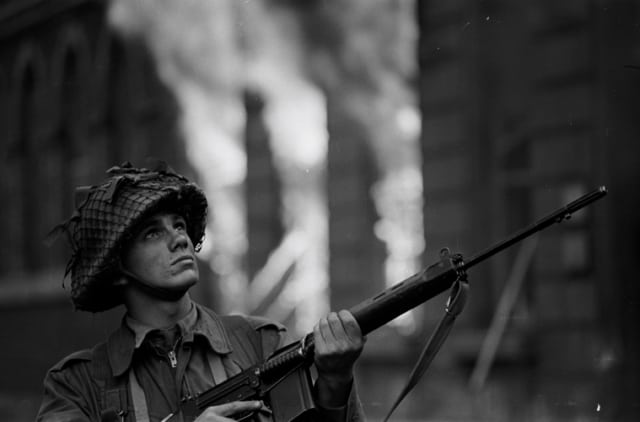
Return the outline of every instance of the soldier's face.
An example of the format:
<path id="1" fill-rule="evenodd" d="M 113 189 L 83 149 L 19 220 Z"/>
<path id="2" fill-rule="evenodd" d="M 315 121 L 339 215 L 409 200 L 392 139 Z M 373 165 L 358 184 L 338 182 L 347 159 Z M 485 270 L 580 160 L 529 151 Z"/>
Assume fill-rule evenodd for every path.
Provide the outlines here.
<path id="1" fill-rule="evenodd" d="M 138 231 L 130 242 L 122 258 L 125 269 L 146 283 L 160 287 L 174 289 L 187 289 L 197 282 L 199 277 L 199 271 L 195 256 L 194 247 L 187 233 L 187 225 L 185 219 L 176 213 L 166 212 L 159 212 L 145 220 Z"/>

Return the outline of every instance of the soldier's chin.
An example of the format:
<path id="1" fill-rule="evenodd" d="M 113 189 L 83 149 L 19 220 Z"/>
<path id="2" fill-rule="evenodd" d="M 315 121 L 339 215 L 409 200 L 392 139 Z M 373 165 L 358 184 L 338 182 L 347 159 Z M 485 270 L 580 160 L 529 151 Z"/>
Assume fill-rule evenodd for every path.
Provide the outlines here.
<path id="1" fill-rule="evenodd" d="M 157 295 L 160 299 L 171 302 L 176 302 L 182 299 L 188 292 L 191 287 L 197 283 L 197 279 L 196 281 L 182 283 L 168 287 L 163 288 L 163 292 Z"/>
<path id="2" fill-rule="evenodd" d="M 195 276 L 190 277 L 186 277 L 178 283 L 172 288 L 177 291 L 183 290 L 185 294 L 191 287 L 192 287 L 198 283 L 199 279 L 196 274 Z"/>

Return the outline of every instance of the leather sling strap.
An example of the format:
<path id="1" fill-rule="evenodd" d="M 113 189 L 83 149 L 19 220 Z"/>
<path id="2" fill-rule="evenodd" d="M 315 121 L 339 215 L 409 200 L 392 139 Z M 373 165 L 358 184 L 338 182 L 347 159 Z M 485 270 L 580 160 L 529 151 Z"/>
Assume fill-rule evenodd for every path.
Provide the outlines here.
<path id="1" fill-rule="evenodd" d="M 467 298 L 468 285 L 466 281 L 458 279 L 453 285 L 445 309 L 445 314 L 422 351 L 413 369 L 405 386 L 395 401 L 385 418 L 384 422 L 388 421 L 391 415 L 408 393 L 413 389 L 427 369 L 447 337 L 457 317 L 463 309 Z"/>

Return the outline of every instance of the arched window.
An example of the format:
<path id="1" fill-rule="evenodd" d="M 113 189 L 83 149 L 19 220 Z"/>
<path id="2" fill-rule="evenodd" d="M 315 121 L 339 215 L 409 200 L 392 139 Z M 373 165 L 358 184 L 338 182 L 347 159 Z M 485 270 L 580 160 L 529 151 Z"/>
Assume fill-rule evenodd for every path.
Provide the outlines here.
<path id="1" fill-rule="evenodd" d="M 128 153 L 128 139 L 131 128 L 131 112 L 129 82 L 127 69 L 128 65 L 126 50 L 120 41 L 115 37 L 111 39 L 109 53 L 106 97 L 105 122 L 106 129 L 109 146 L 108 150 L 109 160 L 111 164 L 117 164 L 125 160 L 132 160 L 132 158 Z"/>
<path id="2" fill-rule="evenodd" d="M 86 128 L 91 118 L 92 109 L 89 102 L 91 91 L 86 83 L 89 75 L 89 53 L 86 40 L 82 31 L 73 24 L 62 29 L 53 56 L 51 78 L 53 90 L 53 97 L 51 113 L 55 113 L 52 136 L 46 146 L 47 158 L 41 165 L 42 172 L 45 179 L 53 181 L 46 191 L 41 192 L 42 202 L 47 205 L 42 210 L 41 219 L 49 230 L 57 224 L 69 217 L 75 208 L 75 187 L 86 184 L 95 166 L 92 140 L 88 137 Z M 59 241 L 54 248 L 47 249 L 42 265 L 48 267 L 64 265 L 64 260 L 69 254 L 65 249 L 66 243 Z"/>
<path id="3" fill-rule="evenodd" d="M 6 74 L 0 68 L 0 155 L 1 159 L 0 172 L 0 197 L 8 200 L 17 196 L 11 192 L 15 189 L 16 174 L 11 174 L 9 166 L 11 165 L 12 141 L 9 122 L 14 120 L 9 101 L 9 87 Z M 19 233 L 12 233 L 11 228 L 15 229 L 15 225 L 13 221 L 14 216 L 13 207 L 0 207 L 0 220 L 6 224 L 5 230 L 0 231 L 0 240 L 3 245 L 12 245 L 9 242 L 17 237 Z M 6 274 L 11 268 L 16 256 L 19 252 L 10 247 L 4 247 L 0 249 L 0 275 Z"/>
<path id="4" fill-rule="evenodd" d="M 8 199 L 14 211 L 11 217 L 10 243 L 15 249 L 14 261 L 9 265 L 15 270 L 33 270 L 40 267 L 40 254 L 34 252 L 32 248 L 37 242 L 41 242 L 42 238 L 37 231 L 38 211 L 40 206 L 37 189 L 39 177 L 36 159 L 36 154 L 37 102 L 37 89 L 36 72 L 32 64 L 27 64 L 23 70 L 18 81 L 18 111 L 16 133 L 16 142 L 12 147 L 11 154 L 16 165 L 16 171 L 15 185 Z"/>
<path id="5" fill-rule="evenodd" d="M 40 262 L 38 253 L 33 250 L 41 247 L 45 233 L 38 233 L 38 210 L 40 206 L 37 189 L 41 179 L 36 158 L 37 140 L 42 127 L 38 121 L 41 109 L 39 98 L 44 77 L 44 61 L 39 51 L 31 44 L 24 44 L 19 47 L 8 85 L 8 96 L 4 99 L 9 102 L 7 109 L 9 118 L 5 122 L 8 128 L 8 141 L 3 143 L 3 156 L 2 177 L 10 183 L 3 183 L 3 199 L 7 205 L 4 211 L 4 229 L 2 235 L 3 244 L 11 246 L 3 248 L 1 264 L 4 274 L 30 271 L 37 268 Z"/>
<path id="6" fill-rule="evenodd" d="M 8 98 L 9 94 L 8 89 L 8 84 L 4 70 L 0 67 L 0 145 L 2 145 L 2 149 L 4 152 L 4 148 L 9 137 L 9 130 L 8 121 L 10 117 L 9 114 L 9 109 Z M 4 160 L 4 155 L 2 155 L 2 159 Z"/>
<path id="7" fill-rule="evenodd" d="M 60 172 L 61 183 L 70 194 L 69 189 L 73 189 L 77 183 L 76 168 L 77 161 L 81 152 L 80 145 L 82 141 L 79 137 L 76 121 L 79 112 L 78 83 L 79 76 L 77 55 L 71 48 L 65 52 L 63 60 L 59 102 L 59 119 L 57 141 L 62 161 Z M 65 201 L 65 215 L 70 214 L 72 205 L 69 201 Z"/>
<path id="8" fill-rule="evenodd" d="M 63 204 L 62 210 L 66 216 L 72 212 L 73 204 L 73 194 L 75 186 L 85 184 L 92 173 L 94 155 L 92 141 L 88 136 L 86 128 L 91 118 L 92 109 L 89 105 L 92 91 L 87 83 L 89 79 L 89 52 L 85 35 L 76 25 L 71 24 L 61 31 L 58 43 L 58 49 L 54 57 L 52 81 L 57 93 L 54 107 L 57 113 L 54 154 L 58 163 L 51 169 L 53 177 L 60 181 L 61 191 L 57 201 Z"/>

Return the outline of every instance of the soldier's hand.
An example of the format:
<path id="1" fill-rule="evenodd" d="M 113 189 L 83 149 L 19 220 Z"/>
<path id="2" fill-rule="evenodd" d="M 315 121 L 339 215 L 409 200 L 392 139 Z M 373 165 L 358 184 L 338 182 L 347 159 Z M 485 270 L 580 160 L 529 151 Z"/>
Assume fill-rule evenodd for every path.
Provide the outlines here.
<path id="1" fill-rule="evenodd" d="M 326 317 L 320 320 L 314 328 L 314 337 L 315 349 L 314 362 L 318 371 L 318 375 L 331 383 L 350 383 L 353 377 L 353 367 L 363 348 L 365 339 L 356 320 L 349 311 L 343 310 L 337 313 L 333 312 Z"/>
<path id="2" fill-rule="evenodd" d="M 261 401 L 235 401 L 220 405 L 208 407 L 194 422 L 235 422 L 237 419 L 233 417 L 240 417 L 246 413 L 252 413 L 261 409 L 263 405 Z"/>

